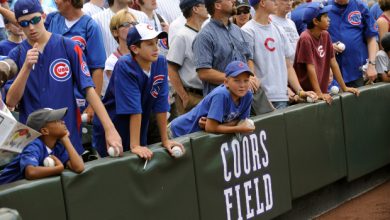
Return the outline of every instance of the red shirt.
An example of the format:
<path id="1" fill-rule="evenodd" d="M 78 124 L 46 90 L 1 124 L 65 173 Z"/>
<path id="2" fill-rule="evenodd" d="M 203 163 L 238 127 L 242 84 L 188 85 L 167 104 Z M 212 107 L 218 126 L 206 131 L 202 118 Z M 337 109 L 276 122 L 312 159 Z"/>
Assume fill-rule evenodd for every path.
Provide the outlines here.
<path id="1" fill-rule="evenodd" d="M 1 5 L 2 4 L 8 1 L 6 0 L 0 0 Z"/>
<path id="2" fill-rule="evenodd" d="M 294 63 L 294 68 L 296 72 L 301 85 L 304 90 L 313 90 L 307 71 L 306 64 L 313 64 L 316 72 L 318 81 L 320 88 L 323 93 L 327 93 L 327 89 L 329 81 L 330 65 L 330 61 L 334 56 L 334 52 L 330 36 L 327 31 L 323 31 L 318 39 L 310 34 L 309 30 L 305 30 L 301 35 L 299 40 L 297 44 L 296 53 Z"/>

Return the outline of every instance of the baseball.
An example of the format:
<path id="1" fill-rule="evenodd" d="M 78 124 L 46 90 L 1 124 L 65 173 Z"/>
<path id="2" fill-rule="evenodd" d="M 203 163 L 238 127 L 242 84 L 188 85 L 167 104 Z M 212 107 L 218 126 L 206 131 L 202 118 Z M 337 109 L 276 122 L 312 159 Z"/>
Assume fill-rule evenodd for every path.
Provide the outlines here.
<path id="1" fill-rule="evenodd" d="M 120 150 L 116 147 L 112 147 L 112 146 L 108 148 L 108 153 L 110 157 L 118 157 L 120 152 L 118 151 Z"/>
<path id="2" fill-rule="evenodd" d="M 87 113 L 84 113 L 81 115 L 81 119 L 84 124 L 85 122 L 86 124 L 88 117 Z"/>
<path id="3" fill-rule="evenodd" d="M 247 118 L 246 120 L 248 124 L 252 127 L 255 127 L 254 121 L 251 119 Z"/>
<path id="4" fill-rule="evenodd" d="M 183 154 L 183 152 L 179 146 L 175 146 L 171 148 L 173 157 L 178 158 L 182 156 Z"/>
<path id="5" fill-rule="evenodd" d="M 336 86 L 332 86 L 330 90 L 331 90 L 331 94 L 335 95 L 339 93 L 339 88 Z"/>
<path id="6" fill-rule="evenodd" d="M 344 44 L 341 42 L 340 42 L 336 45 L 338 46 L 340 50 L 344 51 L 345 49 L 345 44 Z"/>
<path id="7" fill-rule="evenodd" d="M 307 96 L 306 101 L 309 103 L 313 103 L 314 102 L 313 98 L 312 98 L 309 96 Z"/>
<path id="8" fill-rule="evenodd" d="M 43 162 L 44 166 L 47 167 L 55 167 L 55 163 L 53 159 L 50 157 L 46 157 Z"/>

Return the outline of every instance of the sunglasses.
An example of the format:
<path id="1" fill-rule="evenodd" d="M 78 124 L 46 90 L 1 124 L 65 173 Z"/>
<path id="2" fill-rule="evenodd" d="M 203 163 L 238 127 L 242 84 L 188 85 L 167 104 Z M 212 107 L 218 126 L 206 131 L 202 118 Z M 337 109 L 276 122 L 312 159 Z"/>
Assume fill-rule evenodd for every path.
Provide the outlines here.
<path id="1" fill-rule="evenodd" d="M 40 22 L 41 20 L 41 16 L 38 16 L 34 17 L 30 20 L 24 20 L 19 22 L 19 25 L 24 28 L 29 26 L 30 22 L 33 26 L 34 25 Z"/>
<path id="2" fill-rule="evenodd" d="M 240 10 L 237 10 L 237 15 L 245 14 L 249 14 L 250 12 L 250 10 L 248 9 L 244 9 Z"/>
<path id="3" fill-rule="evenodd" d="M 119 29 L 123 27 L 127 28 L 131 26 L 134 26 L 138 24 L 138 22 L 126 22 L 122 23 L 116 28 Z"/>

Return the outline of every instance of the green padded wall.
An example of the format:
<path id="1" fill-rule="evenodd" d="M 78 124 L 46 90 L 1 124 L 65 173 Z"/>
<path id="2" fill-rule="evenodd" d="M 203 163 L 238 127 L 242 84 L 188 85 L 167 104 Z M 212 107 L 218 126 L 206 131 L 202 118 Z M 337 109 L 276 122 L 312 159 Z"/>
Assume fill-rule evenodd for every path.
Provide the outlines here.
<path id="1" fill-rule="evenodd" d="M 344 142 L 343 125 L 340 98 L 335 96 L 332 105 L 328 105 L 324 102 L 305 104 L 300 104 L 289 108 L 284 111 L 285 118 L 290 167 L 292 196 L 294 199 L 304 195 L 329 184 L 345 176 L 346 176 L 346 159 Z"/>
<path id="2" fill-rule="evenodd" d="M 60 177 L 53 177 L 32 181 L 22 180 L 8 184 L 2 185 L 0 187 L 0 207 L 5 207 L 17 210 L 22 218 L 24 220 L 66 220 L 66 213 Z"/>
<path id="3" fill-rule="evenodd" d="M 348 180 L 353 180 L 371 172 L 389 163 L 390 161 L 390 146 L 389 142 L 390 120 L 389 114 L 390 108 L 390 84 L 379 83 L 372 86 L 367 86 L 360 89 L 361 93 L 359 97 L 356 97 L 351 94 L 342 94 L 342 104 L 344 123 L 346 149 L 347 151 L 348 175 Z"/>
<path id="4" fill-rule="evenodd" d="M 177 219 L 199 219 L 196 192 L 194 172 L 191 152 L 188 138 L 187 141 L 182 140 L 186 148 L 187 153 L 181 158 L 175 159 L 170 156 L 165 149 L 158 146 L 151 146 L 154 153 L 153 159 L 149 162 L 144 170 L 144 160 L 142 160 L 135 155 L 127 152 L 124 157 L 118 158 L 107 158 L 90 162 L 83 173 L 78 175 L 70 172 L 63 173 L 62 177 L 68 216 L 68 220 L 80 220 L 91 219 L 96 220 L 141 219 L 145 220 L 166 219 L 174 220 Z"/>
<path id="5" fill-rule="evenodd" d="M 238 139 L 235 135 L 220 135 L 199 133 L 190 137 L 193 152 L 201 220 L 237 219 L 240 215 L 243 219 L 269 219 L 277 216 L 291 209 L 291 198 L 285 130 L 282 113 L 272 113 L 254 118 L 257 130 Z"/>

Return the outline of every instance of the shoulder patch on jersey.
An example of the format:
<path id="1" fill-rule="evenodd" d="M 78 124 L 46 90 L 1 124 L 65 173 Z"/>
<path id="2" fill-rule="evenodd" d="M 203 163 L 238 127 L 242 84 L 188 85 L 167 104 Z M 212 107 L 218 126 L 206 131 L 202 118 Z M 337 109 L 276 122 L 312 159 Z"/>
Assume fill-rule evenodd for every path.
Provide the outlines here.
<path id="1" fill-rule="evenodd" d="M 163 38 L 165 39 L 160 39 L 158 42 L 159 46 L 164 49 L 168 50 L 169 49 L 168 44 L 167 38 Z"/>
<path id="2" fill-rule="evenodd" d="M 362 16 L 361 17 L 361 12 L 359 11 L 353 11 L 348 14 L 348 22 L 352 25 L 356 26 L 361 24 Z"/>
<path id="3" fill-rule="evenodd" d="M 70 40 L 72 40 L 78 44 L 83 51 L 85 50 L 87 44 L 85 39 L 83 37 L 79 36 L 74 36 L 70 38 L 72 39 Z"/>
<path id="4" fill-rule="evenodd" d="M 67 59 L 59 58 L 61 59 L 57 59 L 52 62 L 49 69 L 50 74 L 53 79 L 59 82 L 64 82 L 68 80 L 71 76 L 71 72 L 70 65 L 69 61 Z"/>
<path id="5" fill-rule="evenodd" d="M 85 61 L 82 61 L 81 65 L 81 69 L 84 75 L 88 76 L 89 78 L 91 76 L 90 73 L 89 69 Z"/>
<path id="6" fill-rule="evenodd" d="M 160 89 L 160 84 L 162 84 L 164 80 L 165 76 L 163 75 L 157 75 L 153 77 L 153 82 L 152 87 L 150 93 L 153 96 L 151 97 L 157 98 L 158 95 L 161 88 Z"/>

